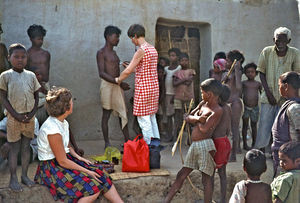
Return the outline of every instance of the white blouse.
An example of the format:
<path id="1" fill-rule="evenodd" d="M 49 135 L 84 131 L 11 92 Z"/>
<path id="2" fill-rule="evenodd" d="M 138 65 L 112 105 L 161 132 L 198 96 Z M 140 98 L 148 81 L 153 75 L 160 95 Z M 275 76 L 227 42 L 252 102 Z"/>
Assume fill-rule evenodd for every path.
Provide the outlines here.
<path id="1" fill-rule="evenodd" d="M 59 121 L 56 117 L 53 117 L 49 116 L 48 118 L 43 124 L 40 129 L 40 130 L 39 134 L 37 138 L 38 150 L 38 157 L 40 161 L 50 160 L 55 158 L 55 157 L 51 149 L 48 139 L 48 135 L 51 134 L 60 134 L 62 137 L 62 139 L 64 147 L 66 153 L 69 153 L 70 151 L 68 146 L 69 142 L 69 125 L 67 121 L 65 119 L 63 122 Z"/>

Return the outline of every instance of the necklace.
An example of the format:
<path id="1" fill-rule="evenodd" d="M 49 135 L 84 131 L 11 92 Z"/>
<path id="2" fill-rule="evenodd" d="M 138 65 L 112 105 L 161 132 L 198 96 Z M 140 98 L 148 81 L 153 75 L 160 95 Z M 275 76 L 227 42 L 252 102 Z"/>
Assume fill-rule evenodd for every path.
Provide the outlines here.
<path id="1" fill-rule="evenodd" d="M 262 181 L 260 180 L 255 181 L 253 180 L 247 180 L 247 182 L 254 183 L 262 183 Z"/>

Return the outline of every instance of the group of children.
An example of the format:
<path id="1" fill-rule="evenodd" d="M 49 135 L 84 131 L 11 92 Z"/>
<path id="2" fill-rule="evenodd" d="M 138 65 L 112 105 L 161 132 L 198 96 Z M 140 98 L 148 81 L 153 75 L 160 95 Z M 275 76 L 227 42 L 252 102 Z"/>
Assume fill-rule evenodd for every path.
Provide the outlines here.
<path id="1" fill-rule="evenodd" d="M 257 127 L 256 127 L 259 115 L 259 95 L 262 90 L 262 84 L 255 80 L 257 73 L 256 68 L 256 64 L 250 63 L 243 68 L 244 56 L 239 50 L 233 50 L 227 54 L 220 52 L 216 54 L 214 62 L 214 67 L 209 74 L 212 79 L 208 79 L 201 83 L 200 90 L 201 88 L 202 99 L 201 103 L 185 118 L 186 122 L 194 126 L 192 133 L 192 143 L 186 156 L 184 167 L 178 173 L 176 179 L 164 201 L 170 202 L 183 183 L 185 179 L 194 168 L 202 172 L 202 180 L 204 187 L 204 202 L 211 202 L 213 187 L 213 179 L 208 178 L 213 176 L 216 167 L 220 176 L 221 196 L 220 202 L 226 202 L 226 165 L 229 160 L 236 161 L 236 153 L 240 151 L 240 136 L 239 127 L 241 116 L 243 120 L 243 128 L 242 132 L 243 142 L 243 149 L 250 150 L 246 155 L 244 161 L 244 169 L 248 175 L 248 180 L 237 184 L 230 202 L 250 202 L 255 201 L 255 193 L 260 190 L 266 191 L 261 198 L 261 202 L 272 202 L 270 186 L 261 182 L 259 178 L 262 173 L 266 170 L 266 159 L 264 153 L 258 150 L 254 149 L 256 139 Z M 279 147 L 283 144 L 295 139 L 288 136 L 297 137 L 298 132 L 296 127 L 292 127 L 295 123 L 295 119 L 291 119 L 288 115 L 292 114 L 291 104 L 297 104 L 299 98 L 298 91 L 300 87 L 300 77 L 298 72 L 288 72 L 281 75 L 278 82 L 280 93 L 287 101 L 282 107 L 274 123 L 273 128 L 273 132 L 274 140 L 273 145 L 277 146 L 274 156 L 274 165 L 275 174 L 281 160 Z M 299 182 L 298 173 L 300 168 L 299 161 L 296 157 L 290 158 L 294 163 L 293 167 L 288 169 L 281 165 L 284 170 L 296 170 L 296 172 L 291 174 L 291 178 L 294 182 L 287 187 L 281 177 L 275 178 L 273 185 L 279 181 L 281 189 L 272 186 L 273 196 L 274 202 L 284 202 L 290 198 L 297 201 L 287 201 L 288 202 L 295 202 L 299 201 L 299 196 L 295 199 L 296 193 L 294 187 L 298 187 Z M 251 148 L 247 144 L 247 135 L 249 118 L 251 122 L 252 140 Z M 275 190 L 284 190 L 288 191 L 292 188 L 290 195 L 287 191 L 285 196 L 279 196 Z M 281 151 L 286 147 L 291 146 L 299 146 L 298 142 L 293 142 L 288 145 L 284 145 Z M 175 87 L 176 75 L 176 71 L 173 75 L 173 87 Z M 232 148 L 228 139 L 228 135 L 232 135 Z M 247 80 L 242 81 L 242 76 L 243 72 L 247 78 Z M 256 156 L 258 160 L 257 164 L 253 164 Z M 221 108 L 221 113 L 218 113 L 217 107 Z M 284 132 L 290 129 L 294 133 Z M 171 62 L 174 57 L 169 54 Z M 211 112 L 207 112 L 207 106 Z M 168 75 L 168 68 L 165 73 Z M 240 192 L 239 197 L 236 191 Z M 294 109 L 299 107 L 294 105 Z M 164 102 L 168 103 L 167 98 Z"/>
<path id="2" fill-rule="evenodd" d="M 242 53 L 237 50 L 232 50 L 227 55 L 223 52 L 219 52 L 215 55 L 213 63 L 214 68 L 209 71 L 209 77 L 225 83 L 230 88 L 231 92 L 227 102 L 230 104 L 232 113 L 230 125 L 232 130 L 233 140 L 233 147 L 231 156 L 231 160 L 236 161 L 236 152 L 241 152 L 240 145 L 240 134 L 239 127 L 241 115 L 243 119 L 243 128 L 242 132 L 243 142 L 243 148 L 249 151 L 250 147 L 247 144 L 247 136 L 249 119 L 251 120 L 252 144 L 251 146 L 254 147 L 257 131 L 257 123 L 259 115 L 259 108 L 258 106 L 259 94 L 262 89 L 260 82 L 256 81 L 255 78 L 257 74 L 256 70 L 257 66 L 253 63 L 248 63 L 243 70 L 241 66 L 244 61 L 244 57 Z M 193 80 L 195 76 L 195 71 L 189 65 L 189 56 L 185 53 L 181 53 L 179 49 L 175 48 L 172 48 L 168 51 L 169 59 L 161 57 L 159 61 L 158 68 L 160 88 L 160 109 L 157 114 L 159 125 L 165 116 L 167 119 L 166 129 L 175 129 L 174 131 L 168 130 L 166 137 L 161 136 L 164 141 L 173 141 L 178 134 L 182 123 L 182 118 L 191 100 L 194 99 L 194 91 Z M 233 73 L 227 77 L 226 76 L 230 69 L 234 60 L 237 60 Z M 244 81 L 241 81 L 243 71 L 248 79 Z M 160 133 L 164 136 L 164 131 Z"/>
<path id="3" fill-rule="evenodd" d="M 175 129 L 173 130 L 167 130 L 166 137 L 161 137 L 165 141 L 170 142 L 174 140 L 178 134 L 181 127 L 182 122 L 182 118 L 192 99 L 194 99 L 194 89 L 193 80 L 196 74 L 194 69 L 190 68 L 189 58 L 188 54 L 182 52 L 177 48 L 172 48 L 168 50 L 169 59 L 162 57 L 159 59 L 158 68 L 158 75 L 160 90 L 159 110 L 157 114 L 158 122 L 161 127 L 164 116 L 167 118 L 167 122 L 166 129 Z M 162 131 L 161 134 L 165 134 Z"/>
<path id="4" fill-rule="evenodd" d="M 48 115 L 44 107 L 45 97 L 49 89 L 50 53 L 42 48 L 43 39 L 46 34 L 46 30 L 40 25 L 33 25 L 29 27 L 27 31 L 29 37 L 33 45 L 27 50 L 21 43 L 16 43 L 9 46 L 7 56 L 10 67 L 5 68 L 9 70 L 4 70 L 0 76 L 0 85 L 1 103 L 5 109 L 4 113 L 7 117 L 2 120 L 6 125 L 5 128 L 1 128 L 1 137 L 4 143 L 1 147 L 1 157 L 5 159 L 8 158 L 8 163 L 10 171 L 10 180 L 9 187 L 14 191 L 21 191 L 22 188 L 18 181 L 16 173 L 18 154 L 21 149 L 21 157 L 22 169 L 21 182 L 30 187 L 35 183 L 27 177 L 27 173 L 31 155 L 30 144 L 35 145 L 31 141 L 37 134 L 39 124 L 41 125 L 47 119 Z M 78 148 L 73 137 L 69 136 L 72 144 L 76 149 L 79 154 L 84 154 L 83 150 Z M 5 46 L 1 47 L 6 50 Z"/>
<path id="5" fill-rule="evenodd" d="M 170 202 L 176 193 L 178 192 L 187 176 L 195 169 L 202 172 L 202 181 L 204 188 L 204 202 L 208 203 L 212 201 L 213 187 L 213 180 L 215 169 L 217 168 L 220 176 L 221 196 L 220 202 L 226 202 L 226 165 L 229 158 L 230 148 L 230 144 L 227 137 L 230 132 L 230 122 L 228 122 L 230 115 L 230 107 L 225 103 L 229 97 L 230 91 L 226 85 L 222 85 L 221 82 L 215 79 L 207 79 L 201 83 L 202 102 L 188 115 L 184 119 L 194 126 L 192 133 L 192 144 L 189 149 L 186 156 L 183 168 L 178 173 L 175 181 L 171 187 L 168 194 L 163 202 Z M 248 151 L 244 158 L 244 169 L 248 176 L 247 180 L 237 183 L 229 202 L 231 203 L 250 202 L 299 202 L 299 191 L 300 177 L 299 173 L 300 167 L 300 143 L 296 141 L 287 141 L 278 149 L 278 160 L 282 169 L 285 173 L 275 178 L 270 187 L 268 184 L 262 182 L 260 179 L 261 174 L 267 170 L 266 158 L 263 152 L 257 149 L 252 149 Z M 294 71 L 283 74 L 279 82 L 280 87 L 284 84 L 294 86 L 295 81 L 300 85 L 300 75 Z M 293 79 L 284 75 L 297 75 L 297 79 Z M 293 90 L 298 92 L 299 88 L 289 87 Z M 281 93 L 284 97 L 287 91 L 283 92 L 283 89 Z"/>
<path id="6" fill-rule="evenodd" d="M 275 178 L 271 184 L 271 185 L 264 183 L 260 180 L 260 176 L 267 170 L 266 158 L 263 152 L 257 149 L 253 149 L 247 152 L 244 158 L 243 164 L 243 168 L 247 175 L 247 180 L 243 180 L 237 183 L 234 188 L 233 192 L 229 201 L 229 203 L 242 203 L 246 202 L 249 203 L 253 202 L 258 203 L 260 202 L 265 203 L 272 203 L 270 202 L 279 203 L 283 202 L 290 203 L 299 202 L 300 174 L 300 142 L 291 141 L 284 144 L 280 147 L 279 152 L 280 166 L 285 173 L 282 174 Z"/>
<path id="7" fill-rule="evenodd" d="M 22 169 L 21 182 L 29 187 L 35 184 L 29 179 L 27 175 L 30 158 L 30 143 L 32 138 L 34 138 L 35 120 L 35 115 L 39 106 L 39 95 L 41 84 L 48 82 L 49 74 L 50 54 L 41 48 L 46 31 L 42 26 L 36 25 L 31 25 L 27 31 L 28 35 L 32 43 L 32 47 L 27 51 L 23 45 L 18 43 L 10 45 L 8 51 L 8 60 L 10 63 L 11 68 L 1 73 L 0 78 L 0 90 L 2 105 L 6 108 L 4 113 L 7 117 L 7 130 L 6 139 L 9 144 L 9 151 L 6 146 L 6 152 L 8 152 L 8 160 L 10 172 L 10 180 L 9 187 L 15 191 L 20 191 L 22 188 L 18 181 L 16 173 L 18 154 L 21 148 L 21 157 Z M 29 68 L 36 69 L 34 74 Z M 37 78 L 41 80 L 39 82 Z"/>

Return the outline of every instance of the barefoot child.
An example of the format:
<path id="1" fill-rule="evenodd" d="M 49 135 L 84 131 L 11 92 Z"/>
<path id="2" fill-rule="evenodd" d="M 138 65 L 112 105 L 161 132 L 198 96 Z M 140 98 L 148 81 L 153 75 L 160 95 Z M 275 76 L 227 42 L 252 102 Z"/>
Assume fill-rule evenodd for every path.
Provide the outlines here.
<path id="1" fill-rule="evenodd" d="M 215 151 L 215 147 L 213 141 L 211 137 L 214 130 L 218 124 L 221 118 L 223 113 L 223 109 L 219 106 L 218 102 L 222 89 L 222 84 L 218 81 L 214 79 L 207 79 L 201 83 L 201 90 L 202 98 L 205 103 L 201 107 L 199 113 L 198 111 L 193 115 L 189 115 L 185 118 L 187 122 L 195 125 L 195 126 L 192 132 L 192 143 L 189 149 L 185 159 L 185 163 L 182 169 L 177 173 L 176 179 L 171 188 L 168 194 L 164 200 L 164 202 L 170 202 L 176 193 L 178 192 L 187 176 L 195 169 L 202 172 L 202 182 L 204 186 L 204 203 L 211 203 L 212 199 L 212 176 L 214 172 L 215 165 L 213 157 Z M 203 125 L 198 121 L 200 116 L 204 114 L 210 114 L 206 120 L 206 121 Z"/>
<path id="2" fill-rule="evenodd" d="M 273 203 L 296 203 L 300 202 L 300 195 L 299 191 L 300 187 L 300 142 L 293 141 L 284 144 L 280 147 L 279 151 L 280 167 L 286 172 L 276 178 L 275 178 L 271 184 L 272 194 Z"/>
<path id="3" fill-rule="evenodd" d="M 196 74 L 195 70 L 189 68 L 189 57 L 186 53 L 182 53 L 180 56 L 180 64 L 182 68 L 182 69 L 173 74 L 173 84 L 175 91 L 174 104 L 175 114 L 174 119 L 175 117 L 175 128 L 176 130 L 175 135 L 177 136 L 180 130 L 182 123 L 182 118 L 184 114 L 184 110 L 186 106 L 186 110 L 187 109 L 192 98 L 193 100 L 194 98 L 194 89 L 193 80 Z"/>
<path id="4" fill-rule="evenodd" d="M 240 143 L 240 134 L 239 125 L 242 113 L 243 107 L 242 98 L 241 100 L 242 88 L 241 78 L 242 74 L 242 68 L 241 66 L 244 61 L 244 57 L 242 53 L 241 52 L 237 50 L 232 50 L 234 51 L 230 51 L 227 55 L 226 61 L 227 61 L 226 67 L 228 71 L 229 71 L 235 59 L 236 60 L 238 61 L 235 63 L 234 69 L 230 76 L 229 77 L 225 76 L 222 80 L 223 81 L 227 84 L 230 89 L 231 93 L 228 103 L 230 104 L 232 112 L 231 120 L 232 138 L 232 150 L 231 154 L 230 161 L 236 161 L 236 154 L 237 152 L 241 152 Z M 227 74 L 226 72 L 223 74 Z"/>
<path id="5" fill-rule="evenodd" d="M 32 46 L 27 50 L 28 56 L 28 62 L 27 66 L 29 70 L 34 69 L 33 72 L 38 72 L 40 76 L 38 78 L 40 83 L 42 87 L 39 94 L 39 98 L 41 101 L 38 106 L 38 108 L 36 116 L 41 126 L 46 119 L 47 119 L 48 115 L 45 110 L 44 105 L 45 99 L 47 92 L 46 90 L 49 90 L 50 86 L 49 83 L 50 61 L 51 56 L 49 52 L 41 48 L 42 47 L 44 38 L 46 34 L 46 30 L 40 25 L 34 25 L 36 24 L 32 25 L 28 28 L 27 33 L 32 43 Z"/>
<path id="6" fill-rule="evenodd" d="M 16 173 L 17 163 L 17 157 L 21 146 L 22 171 L 21 182 L 28 186 L 31 186 L 35 183 L 29 179 L 27 174 L 30 156 L 30 142 L 34 135 L 34 116 L 36 112 L 38 103 L 38 91 L 40 87 L 35 75 L 30 71 L 24 69 L 27 63 L 27 53 L 25 47 L 22 45 L 17 43 L 11 45 L 9 48 L 9 60 L 13 68 L 4 72 L 0 76 L 0 88 L 1 98 L 4 106 L 7 111 L 7 140 L 11 146 L 9 153 L 9 162 L 10 174 L 11 174 L 9 186 L 13 191 L 21 191 L 22 188 L 18 181 Z"/>
<path id="7" fill-rule="evenodd" d="M 247 174 L 247 180 L 243 180 L 237 183 L 234 188 L 233 192 L 229 201 L 229 203 L 272 203 L 271 196 L 271 189 L 269 185 L 265 183 L 263 183 L 260 179 L 261 174 L 265 172 L 267 168 L 266 161 L 266 157 L 262 151 L 256 149 L 252 149 L 245 154 L 243 166 L 244 170 Z"/>
<path id="8" fill-rule="evenodd" d="M 242 94 L 244 105 L 243 124 L 242 132 L 243 140 L 243 148 L 246 150 L 250 150 L 250 147 L 248 147 L 247 142 L 247 134 L 249 119 L 250 117 L 251 123 L 252 139 L 252 143 L 251 147 L 254 147 L 256 139 L 257 131 L 257 124 L 259 116 L 259 108 L 258 103 L 259 93 L 261 93 L 262 87 L 261 83 L 255 80 L 255 78 L 257 74 L 256 70 L 257 66 L 253 63 L 248 63 L 244 68 L 244 72 L 248 80 L 242 81 Z"/>
<path id="9" fill-rule="evenodd" d="M 100 95 L 101 103 L 103 110 L 102 120 L 101 122 L 103 135 L 105 143 L 105 148 L 110 145 L 108 134 L 108 121 L 110 116 L 113 111 L 118 115 L 120 122 L 121 129 L 124 136 L 124 142 L 128 141 L 129 137 L 127 111 L 124 98 L 124 91 L 131 89 L 127 83 L 123 82 L 119 85 L 115 82 L 115 78 L 120 75 L 120 68 L 119 66 L 120 62 L 119 58 L 113 48 L 118 45 L 121 31 L 118 27 L 114 26 L 107 26 L 105 29 L 104 35 L 106 42 L 103 48 L 100 49 L 97 53 L 97 61 L 99 76 L 101 78 Z"/>
<path id="10" fill-rule="evenodd" d="M 287 100 L 281 107 L 274 121 L 272 129 L 273 141 L 271 149 L 272 149 L 273 160 L 274 172 L 274 178 L 276 175 L 279 164 L 278 149 L 279 151 L 280 146 L 287 142 L 292 141 L 300 141 L 300 99 L 299 95 L 300 83 L 300 77 L 299 73 L 291 71 L 292 72 L 287 72 L 283 74 L 279 77 L 279 87 L 280 95 Z"/>
<path id="11" fill-rule="evenodd" d="M 223 114 L 220 121 L 218 126 L 215 129 L 212 135 L 213 140 L 216 148 L 216 153 L 214 157 L 214 158 L 220 179 L 220 186 L 221 196 L 220 201 L 221 203 L 225 203 L 226 201 L 227 178 L 226 175 L 226 166 L 228 162 L 231 149 L 231 145 L 229 140 L 228 138 L 231 134 L 231 120 L 229 119 L 231 116 L 231 110 L 230 106 L 226 103 L 229 98 L 230 94 L 230 89 L 225 85 L 224 84 L 223 89 L 223 90 L 220 96 L 221 103 L 220 101 L 220 103 L 223 109 Z"/>
<path id="12" fill-rule="evenodd" d="M 173 85 L 173 77 L 174 73 L 181 69 L 178 59 L 180 55 L 180 50 L 176 48 L 171 48 L 173 49 L 169 49 L 168 54 L 169 54 L 170 66 L 166 66 L 165 69 L 166 76 L 165 79 L 166 96 L 165 99 L 165 105 L 167 120 L 167 129 L 171 129 L 167 132 L 168 141 L 172 141 L 174 137 L 173 132 L 174 134 L 173 127 L 173 118 L 175 113 L 174 104 L 174 95 L 175 93 Z"/>

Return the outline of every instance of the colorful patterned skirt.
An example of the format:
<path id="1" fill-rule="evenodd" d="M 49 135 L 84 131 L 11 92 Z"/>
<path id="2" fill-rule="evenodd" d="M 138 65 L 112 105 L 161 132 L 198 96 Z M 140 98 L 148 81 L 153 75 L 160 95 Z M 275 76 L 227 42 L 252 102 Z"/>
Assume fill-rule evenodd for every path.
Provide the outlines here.
<path id="1" fill-rule="evenodd" d="M 40 161 L 37 169 L 36 174 L 34 179 L 36 183 L 47 186 L 49 188 L 50 192 L 56 201 L 59 200 L 67 202 L 76 202 L 82 197 L 89 196 L 98 193 L 100 190 L 100 194 L 107 192 L 111 188 L 112 182 L 110 177 L 107 173 L 102 171 L 102 168 L 99 168 L 99 166 L 92 165 L 88 165 L 84 162 L 77 159 L 70 154 L 67 154 L 67 158 L 72 161 L 85 168 L 93 171 L 99 174 L 100 176 L 101 183 L 94 179 L 89 176 L 85 173 L 77 170 L 72 170 L 61 167 L 58 163 L 56 159 L 49 160 L 45 161 Z"/>

